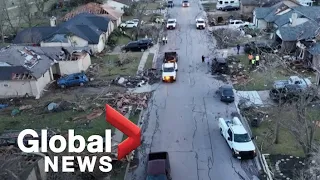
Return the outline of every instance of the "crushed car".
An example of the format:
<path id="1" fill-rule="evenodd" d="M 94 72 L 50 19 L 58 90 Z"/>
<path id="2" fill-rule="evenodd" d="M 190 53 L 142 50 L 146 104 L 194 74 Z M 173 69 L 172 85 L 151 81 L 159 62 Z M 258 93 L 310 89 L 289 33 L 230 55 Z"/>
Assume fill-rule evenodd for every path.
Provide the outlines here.
<path id="1" fill-rule="evenodd" d="M 87 77 L 85 73 L 76 73 L 72 74 L 64 76 L 57 80 L 57 83 L 58 87 L 63 88 L 74 86 L 83 86 L 87 83 L 89 82 L 89 78 Z"/>
<path id="2" fill-rule="evenodd" d="M 228 64 L 225 58 L 214 58 L 212 61 L 212 68 L 211 68 L 213 73 L 218 73 L 225 74 L 229 73 L 229 69 Z"/>

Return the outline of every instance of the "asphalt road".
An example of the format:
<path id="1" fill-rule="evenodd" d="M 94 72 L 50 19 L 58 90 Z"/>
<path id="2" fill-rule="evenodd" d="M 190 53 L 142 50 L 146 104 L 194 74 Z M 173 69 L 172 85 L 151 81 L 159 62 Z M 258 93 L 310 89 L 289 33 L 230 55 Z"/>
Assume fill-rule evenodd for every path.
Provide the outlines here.
<path id="1" fill-rule="evenodd" d="M 155 91 L 149 104 L 149 108 L 144 117 L 143 140 L 143 144 L 138 150 L 138 155 L 140 159 L 139 165 L 133 172 L 128 175 L 126 179 L 137 180 L 141 180 L 145 179 L 146 163 L 146 157 L 149 152 L 165 151 L 169 152 L 172 172 L 172 176 L 173 180 L 218 180 L 257 179 L 258 171 L 253 160 L 241 161 L 233 158 L 225 140 L 220 136 L 218 125 L 218 117 L 231 117 L 231 113 L 236 111 L 235 104 L 228 104 L 221 103 L 215 93 L 218 87 L 225 83 L 210 75 L 208 64 L 201 63 L 201 55 L 209 55 L 214 47 L 214 42 L 212 42 L 206 30 L 196 30 L 195 25 L 195 19 L 202 14 L 198 1 L 191 1 L 191 6 L 187 8 L 180 7 L 180 1 L 175 0 L 176 7 L 169 10 L 170 18 L 177 18 L 178 26 L 176 30 L 168 31 L 168 44 L 162 47 L 159 51 L 177 51 L 179 55 L 179 60 L 178 65 L 179 69 L 176 83 L 161 83 Z"/>

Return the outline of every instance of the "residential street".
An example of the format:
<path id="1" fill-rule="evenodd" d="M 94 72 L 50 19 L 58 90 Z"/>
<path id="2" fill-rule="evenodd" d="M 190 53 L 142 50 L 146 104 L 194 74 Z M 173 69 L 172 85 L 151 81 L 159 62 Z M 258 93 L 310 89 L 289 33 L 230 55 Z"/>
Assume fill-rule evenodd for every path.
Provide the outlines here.
<path id="1" fill-rule="evenodd" d="M 214 79 L 209 71 L 208 65 L 201 62 L 201 55 L 209 55 L 213 45 L 206 30 L 197 30 L 195 27 L 195 21 L 196 17 L 202 14 L 198 1 L 192 1 L 190 7 L 186 8 L 182 8 L 179 1 L 175 1 L 175 7 L 169 10 L 170 18 L 177 18 L 178 28 L 174 30 L 168 31 L 168 44 L 159 49 L 162 54 L 166 51 L 177 51 L 179 56 L 177 81 L 174 83 L 161 83 L 154 93 L 149 105 L 149 109 L 144 118 L 143 136 L 143 144 L 139 149 L 140 162 L 138 167 L 134 170 L 133 174 L 129 174 L 126 179 L 139 180 L 145 179 L 146 157 L 149 152 L 168 151 L 170 156 L 172 175 L 173 180 L 210 180 L 217 179 L 221 180 L 250 179 L 256 179 L 258 171 L 253 160 L 239 162 L 241 161 L 233 158 L 227 144 L 221 136 L 218 127 L 218 117 L 230 117 L 232 112 L 237 112 L 234 104 L 227 105 L 220 102 L 215 93 L 218 88 L 224 82 Z"/>

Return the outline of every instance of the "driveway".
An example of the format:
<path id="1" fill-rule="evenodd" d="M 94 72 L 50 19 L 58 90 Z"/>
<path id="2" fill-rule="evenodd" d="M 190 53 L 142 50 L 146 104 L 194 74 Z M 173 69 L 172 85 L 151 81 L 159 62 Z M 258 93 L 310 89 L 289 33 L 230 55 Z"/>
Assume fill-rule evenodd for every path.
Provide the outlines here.
<path id="1" fill-rule="evenodd" d="M 145 171 L 147 154 L 150 152 L 165 151 L 169 152 L 170 157 L 173 180 L 218 180 L 257 179 L 255 175 L 259 174 L 254 162 L 250 160 L 240 162 L 232 157 L 231 152 L 226 143 L 219 133 L 218 122 L 218 117 L 231 117 L 231 113 L 236 112 L 235 104 L 228 105 L 220 102 L 215 92 L 223 82 L 216 79 L 210 74 L 208 65 L 201 62 L 201 54 L 208 55 L 214 47 L 207 31 L 195 30 L 195 18 L 202 14 L 197 1 L 191 1 L 189 8 L 183 8 L 179 6 L 180 1 L 175 1 L 176 7 L 169 10 L 170 18 L 177 18 L 178 28 L 168 32 L 168 44 L 160 49 L 160 53 L 166 51 L 177 51 L 179 55 L 178 68 L 179 66 L 177 81 L 171 84 L 167 83 L 160 83 L 154 92 L 147 111 L 144 116 L 143 137 L 143 144 L 138 150 L 138 155 L 140 160 L 139 165 L 133 172 L 129 173 L 126 179 L 137 180 L 142 180 L 146 178 Z"/>

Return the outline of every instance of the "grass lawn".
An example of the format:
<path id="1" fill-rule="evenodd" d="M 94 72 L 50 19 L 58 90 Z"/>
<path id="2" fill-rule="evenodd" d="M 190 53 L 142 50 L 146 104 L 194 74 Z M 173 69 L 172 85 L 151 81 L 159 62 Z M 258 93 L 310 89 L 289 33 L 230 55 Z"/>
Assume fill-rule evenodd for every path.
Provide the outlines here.
<path id="1" fill-rule="evenodd" d="M 153 65 L 153 61 L 154 55 L 153 53 L 149 53 L 146 63 L 144 69 L 151 69 Z"/>
<path id="2" fill-rule="evenodd" d="M 209 11 L 208 12 L 216 10 L 216 3 L 203 3 L 202 5 L 205 11 Z"/>
<path id="3" fill-rule="evenodd" d="M 286 127 L 284 122 L 286 121 L 288 122 L 292 118 L 296 118 L 294 114 L 295 112 L 289 111 L 291 110 L 285 109 L 281 110 L 281 112 L 275 108 L 261 108 L 260 110 L 264 111 L 264 112 L 268 113 L 269 117 L 261 123 L 261 125 L 257 128 L 252 128 L 253 135 L 257 137 L 256 141 L 259 149 L 262 149 L 262 153 L 275 154 L 279 154 L 292 155 L 301 157 L 305 157 L 303 151 L 301 147 L 297 142 L 294 136 L 290 132 Z M 319 109 L 309 107 L 308 110 L 308 114 L 309 120 L 317 120 L 320 115 Z M 282 124 L 280 129 L 279 138 L 279 143 L 274 145 L 274 138 L 275 126 L 278 119 Z M 316 129 L 315 138 L 318 141 L 320 138 L 320 133 L 319 129 Z"/>
<path id="4" fill-rule="evenodd" d="M 135 112 L 137 113 L 131 112 L 130 118 L 129 116 L 129 120 L 135 124 L 139 124 L 138 123 L 140 116 L 140 111 Z M 124 141 L 127 137 L 124 133 L 123 138 Z"/>
<path id="5" fill-rule="evenodd" d="M 119 36 L 117 39 L 117 45 L 124 45 L 129 44 L 127 43 L 131 41 L 132 40 L 125 36 Z"/>
<path id="6" fill-rule="evenodd" d="M 124 180 L 127 166 L 128 164 L 128 162 L 123 162 L 120 167 L 117 167 L 113 169 L 111 177 L 112 180 Z"/>
<path id="7" fill-rule="evenodd" d="M 260 90 L 269 90 L 272 86 L 273 82 L 276 80 L 283 80 L 287 79 L 291 75 L 284 70 L 279 68 L 272 71 L 261 72 L 259 71 L 253 71 L 255 72 L 250 71 L 250 67 L 248 60 L 247 55 L 238 55 L 240 56 L 236 56 L 240 61 L 240 62 L 244 67 L 245 71 L 243 72 L 248 75 L 249 75 L 249 82 L 245 84 L 234 84 L 234 88 L 238 90 L 252 91 L 255 90 L 259 91 Z"/>
<path id="8" fill-rule="evenodd" d="M 99 76 L 110 79 L 113 79 L 118 76 L 135 76 L 141 59 L 143 53 L 137 52 L 133 53 L 127 53 L 115 54 L 107 55 L 101 58 L 95 58 L 91 61 L 101 64 L 102 66 L 99 71 Z M 117 66 L 116 63 L 121 59 L 125 60 L 122 66 Z"/>
<path id="9" fill-rule="evenodd" d="M 103 135 L 105 129 L 115 129 L 105 121 L 105 114 L 103 114 L 99 117 L 90 121 L 85 119 L 81 120 L 72 121 L 73 118 L 90 114 L 92 110 L 84 111 L 86 112 L 81 112 L 70 110 L 65 111 L 57 112 L 52 112 L 38 115 L 38 114 L 28 111 L 23 111 L 18 115 L 12 118 L 10 112 L 5 113 L 3 112 L 0 116 L 1 119 L 0 124 L 0 132 L 3 132 L 3 130 L 22 130 L 27 128 L 36 129 L 44 129 L 49 127 L 51 129 L 58 132 L 65 132 L 69 129 L 75 129 L 75 132 L 84 136 L 87 137 L 93 134 L 99 135 Z"/>
<path id="10" fill-rule="evenodd" d="M 145 9 L 150 10 L 156 10 L 160 8 L 161 6 L 159 2 L 152 2 L 147 4 Z"/>

